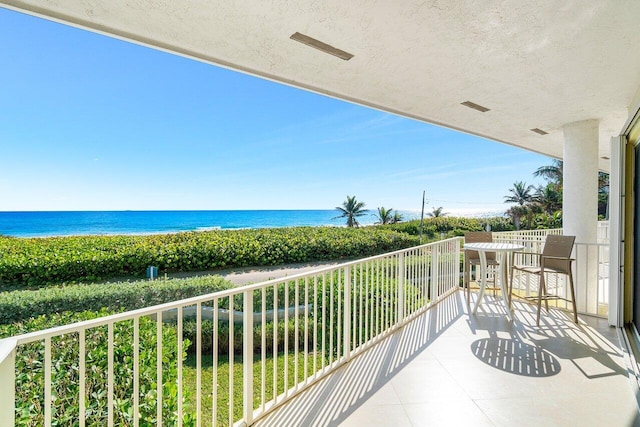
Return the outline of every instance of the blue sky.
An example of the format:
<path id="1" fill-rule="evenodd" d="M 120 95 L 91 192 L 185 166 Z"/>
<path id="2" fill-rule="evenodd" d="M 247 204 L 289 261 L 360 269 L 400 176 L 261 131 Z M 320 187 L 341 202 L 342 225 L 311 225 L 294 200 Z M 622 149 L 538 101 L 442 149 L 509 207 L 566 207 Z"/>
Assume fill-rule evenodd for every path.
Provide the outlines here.
<path id="1" fill-rule="evenodd" d="M 0 151 L 0 211 L 33 210 L 274 209 L 331 209 L 353 194 L 373 209 L 382 206 L 405 210 L 419 210 L 423 190 L 427 190 L 428 210 L 441 205 L 450 213 L 505 210 L 504 197 L 515 180 L 538 184 L 531 174 L 538 167 L 550 163 L 549 157 L 326 97 L 0 8 Z"/>

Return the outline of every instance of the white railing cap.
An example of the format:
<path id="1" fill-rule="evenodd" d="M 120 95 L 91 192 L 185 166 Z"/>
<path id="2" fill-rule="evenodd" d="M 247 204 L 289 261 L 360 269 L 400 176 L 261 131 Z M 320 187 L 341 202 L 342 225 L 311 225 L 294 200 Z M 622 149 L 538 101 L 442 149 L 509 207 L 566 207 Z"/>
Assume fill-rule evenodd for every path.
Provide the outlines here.
<path id="1" fill-rule="evenodd" d="M 8 358 L 17 347 L 17 339 L 13 338 L 8 338 L 0 340 L 0 366 Z"/>

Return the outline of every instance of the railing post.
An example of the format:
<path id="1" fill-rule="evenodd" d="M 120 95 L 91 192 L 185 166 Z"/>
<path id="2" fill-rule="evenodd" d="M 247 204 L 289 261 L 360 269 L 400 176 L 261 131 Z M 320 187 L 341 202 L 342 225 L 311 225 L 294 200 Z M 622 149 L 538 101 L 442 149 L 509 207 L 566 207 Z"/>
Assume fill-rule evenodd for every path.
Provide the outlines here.
<path id="1" fill-rule="evenodd" d="M 244 291 L 243 318 L 243 416 L 246 425 L 251 425 L 253 422 L 253 325 L 253 291 Z M 232 310 L 229 315 L 233 315 Z"/>
<path id="2" fill-rule="evenodd" d="M 17 342 L 13 339 L 0 340 L 0 415 L 0 427 L 13 427 L 15 422 L 15 364 L 16 348 Z"/>
<path id="3" fill-rule="evenodd" d="M 430 299 L 432 303 L 436 302 L 438 299 L 440 294 L 439 259 L 440 245 L 434 245 L 432 251 L 432 276 L 431 297 Z"/>
<path id="4" fill-rule="evenodd" d="M 344 306 L 343 329 L 343 358 L 348 362 L 351 357 L 351 318 L 352 314 L 351 309 L 351 267 L 345 267 L 343 276 L 344 278 Z"/>
<path id="5" fill-rule="evenodd" d="M 460 288 L 460 279 L 462 276 L 463 271 L 463 267 L 460 261 L 461 249 L 462 238 L 461 238 L 456 242 L 455 257 L 455 262 L 457 267 L 454 271 L 456 275 L 456 279 L 455 288 L 458 289 Z"/>
<path id="6" fill-rule="evenodd" d="M 401 325 L 404 321 L 404 306 L 405 298 L 404 291 L 405 265 L 405 253 L 403 252 L 398 254 L 397 273 L 397 325 Z"/>

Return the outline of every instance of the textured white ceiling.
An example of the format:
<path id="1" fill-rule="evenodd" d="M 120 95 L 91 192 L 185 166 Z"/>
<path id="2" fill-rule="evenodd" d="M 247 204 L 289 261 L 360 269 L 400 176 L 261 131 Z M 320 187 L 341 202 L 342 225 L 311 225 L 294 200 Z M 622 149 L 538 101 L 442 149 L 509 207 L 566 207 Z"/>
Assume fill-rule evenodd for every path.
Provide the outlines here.
<path id="1" fill-rule="evenodd" d="M 562 157 L 562 125 L 579 120 L 601 119 L 600 156 L 609 156 L 609 137 L 619 134 L 640 84 L 640 0 L 550 0 L 544 1 L 446 0 L 408 1 L 336 0 L 227 1 L 195 0 L 0 0 L 8 7 L 140 43 L 402 115 L 464 131 L 553 156 Z M 352 60 L 344 61 L 289 39 L 294 32 L 300 32 L 353 54 Z M 468 100 L 492 109 L 483 114 L 459 105 Z M 550 132 L 544 137 L 529 131 L 534 127 Z M 608 161 L 601 159 L 600 168 L 609 170 Z"/>

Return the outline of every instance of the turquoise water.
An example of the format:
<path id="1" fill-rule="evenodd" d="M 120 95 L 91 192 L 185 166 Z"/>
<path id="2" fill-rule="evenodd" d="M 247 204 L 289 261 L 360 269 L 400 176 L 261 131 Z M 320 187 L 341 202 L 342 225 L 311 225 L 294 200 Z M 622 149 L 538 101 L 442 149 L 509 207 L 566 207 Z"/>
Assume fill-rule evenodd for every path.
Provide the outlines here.
<path id="1" fill-rule="evenodd" d="M 344 219 L 336 219 L 337 210 L 239 210 L 237 211 L 62 211 L 50 212 L 0 212 L 0 235 L 23 237 L 67 236 L 72 235 L 137 234 L 162 233 L 216 229 L 229 229 L 303 226 L 344 225 Z M 375 218 L 372 212 L 358 219 L 364 225 L 375 223 Z"/>

